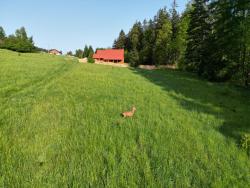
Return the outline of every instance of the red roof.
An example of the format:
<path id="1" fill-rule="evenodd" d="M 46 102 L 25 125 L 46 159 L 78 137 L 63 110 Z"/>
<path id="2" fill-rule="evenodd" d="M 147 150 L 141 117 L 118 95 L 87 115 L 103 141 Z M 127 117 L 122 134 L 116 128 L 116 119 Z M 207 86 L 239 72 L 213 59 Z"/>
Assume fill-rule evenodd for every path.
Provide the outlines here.
<path id="1" fill-rule="evenodd" d="M 123 61 L 124 59 L 124 49 L 109 49 L 105 50 L 97 50 L 97 51 L 93 56 L 94 59 L 112 60 L 119 60 Z"/>

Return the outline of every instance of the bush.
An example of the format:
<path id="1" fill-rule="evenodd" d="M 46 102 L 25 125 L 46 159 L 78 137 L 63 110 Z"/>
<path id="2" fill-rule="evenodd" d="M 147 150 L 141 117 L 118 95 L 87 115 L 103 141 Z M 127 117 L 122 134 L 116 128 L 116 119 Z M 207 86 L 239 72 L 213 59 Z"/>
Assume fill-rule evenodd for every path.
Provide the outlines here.
<path id="1" fill-rule="evenodd" d="M 245 134 L 241 137 L 240 146 L 249 153 L 247 154 L 250 154 L 250 135 L 246 134 Z"/>
<path id="2" fill-rule="evenodd" d="M 244 149 L 249 149 L 250 147 L 250 136 L 246 134 L 242 136 L 241 141 L 241 147 Z"/>
<path id="3" fill-rule="evenodd" d="M 88 63 L 95 63 L 95 61 L 92 57 L 88 57 Z"/>
<path id="4" fill-rule="evenodd" d="M 131 66 L 135 67 L 139 66 L 139 55 L 137 51 L 133 50 L 134 51 L 129 52 L 128 57 L 129 62 Z"/>

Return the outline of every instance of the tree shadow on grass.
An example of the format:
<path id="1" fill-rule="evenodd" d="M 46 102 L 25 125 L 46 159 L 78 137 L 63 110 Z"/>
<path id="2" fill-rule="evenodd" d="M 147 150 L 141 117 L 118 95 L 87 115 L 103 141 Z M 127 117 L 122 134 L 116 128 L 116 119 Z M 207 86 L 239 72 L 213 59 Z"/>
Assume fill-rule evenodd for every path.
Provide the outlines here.
<path id="1" fill-rule="evenodd" d="M 218 118 L 223 120 L 224 123 L 218 127 L 215 128 L 225 136 L 235 139 L 237 143 L 240 141 L 241 135 L 246 133 L 249 134 L 250 132 L 250 90 L 244 88 L 238 87 L 223 83 L 212 83 L 198 78 L 193 74 L 178 71 L 174 70 L 153 70 L 131 69 L 134 73 L 147 78 L 151 82 L 159 86 L 164 90 L 169 92 L 169 95 L 175 99 L 180 105 L 182 107 L 190 111 L 195 111 L 199 113 L 204 113 L 212 115 Z"/>

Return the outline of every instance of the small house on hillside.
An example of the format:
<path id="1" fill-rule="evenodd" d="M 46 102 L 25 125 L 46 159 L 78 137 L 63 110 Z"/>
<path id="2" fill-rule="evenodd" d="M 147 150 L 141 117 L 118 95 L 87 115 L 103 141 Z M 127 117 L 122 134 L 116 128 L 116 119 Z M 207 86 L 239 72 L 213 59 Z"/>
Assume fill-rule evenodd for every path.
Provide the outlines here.
<path id="1" fill-rule="evenodd" d="M 95 54 L 94 53 L 93 57 L 96 61 L 107 62 L 120 63 L 124 63 L 124 49 L 108 49 L 104 50 L 97 50 Z"/>
<path id="2" fill-rule="evenodd" d="M 62 51 L 59 51 L 55 49 L 51 49 L 50 51 L 49 49 L 49 54 L 58 55 L 62 55 Z"/>

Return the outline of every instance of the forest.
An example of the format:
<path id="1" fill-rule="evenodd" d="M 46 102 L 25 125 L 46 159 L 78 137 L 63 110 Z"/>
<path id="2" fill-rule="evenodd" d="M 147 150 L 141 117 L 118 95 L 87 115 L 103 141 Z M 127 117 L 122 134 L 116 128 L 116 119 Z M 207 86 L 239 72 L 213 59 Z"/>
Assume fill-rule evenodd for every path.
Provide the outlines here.
<path id="1" fill-rule="evenodd" d="M 137 20 L 127 34 L 122 29 L 118 38 L 114 40 L 113 48 L 124 48 L 126 52 L 125 55 L 125 61 L 130 63 L 133 67 L 142 64 L 159 66 L 157 65 L 173 64 L 180 69 L 196 73 L 200 76 L 211 81 L 234 81 L 246 86 L 249 85 L 250 63 L 250 0 L 194 0 L 188 3 L 184 12 L 180 14 L 176 11 L 178 6 L 175 0 L 174 0 L 170 11 L 166 8 L 160 9 L 154 18 L 141 22 Z"/>

